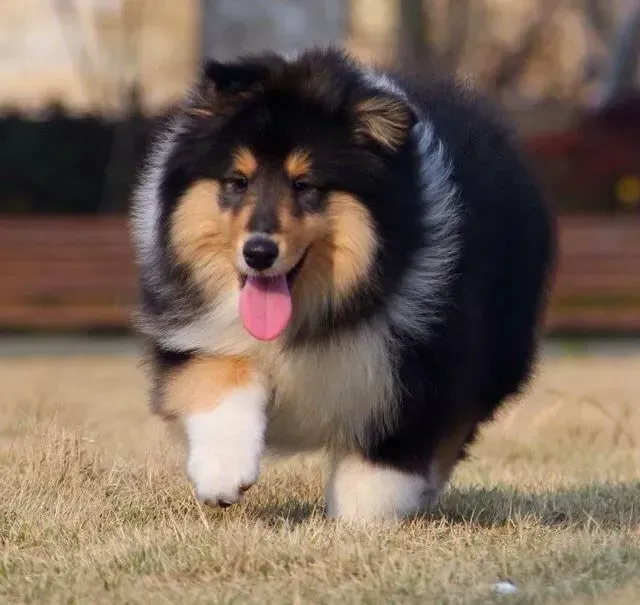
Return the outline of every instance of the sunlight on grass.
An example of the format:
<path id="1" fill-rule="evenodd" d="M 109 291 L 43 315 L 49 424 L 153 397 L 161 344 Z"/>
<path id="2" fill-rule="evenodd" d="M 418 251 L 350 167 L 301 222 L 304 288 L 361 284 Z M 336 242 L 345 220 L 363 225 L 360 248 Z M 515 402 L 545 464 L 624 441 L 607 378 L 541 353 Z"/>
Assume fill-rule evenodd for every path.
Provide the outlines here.
<path id="1" fill-rule="evenodd" d="M 359 603 L 600 603 L 628 604 L 640 602 L 640 410 L 637 394 L 640 383 L 640 357 L 547 359 L 529 393 L 501 413 L 497 422 L 485 428 L 468 461 L 459 466 L 452 485 L 433 514 L 394 525 L 357 527 L 325 520 L 322 500 L 323 460 L 317 457 L 267 462 L 263 476 L 241 505 L 222 511 L 198 505 L 184 476 L 180 453 L 159 422 L 146 412 L 145 383 L 134 357 L 116 355 L 105 357 L 2 360 L 0 367 L 0 602 L 5 603 L 233 603 Z M 518 588 L 514 595 L 495 595 L 492 584 L 507 578 Z"/>

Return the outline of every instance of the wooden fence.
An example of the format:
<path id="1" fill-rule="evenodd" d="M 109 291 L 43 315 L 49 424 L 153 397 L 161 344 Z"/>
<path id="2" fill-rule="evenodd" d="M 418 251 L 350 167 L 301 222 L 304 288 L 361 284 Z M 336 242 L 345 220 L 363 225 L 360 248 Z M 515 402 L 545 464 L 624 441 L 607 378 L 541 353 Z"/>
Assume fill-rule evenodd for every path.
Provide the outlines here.
<path id="1" fill-rule="evenodd" d="M 135 272 L 126 221 L 122 218 L 28 218 L 0 218 L 0 330 L 128 330 L 136 299 Z M 640 331 L 640 218 L 582 216 L 561 218 L 559 222 L 560 256 L 550 309 L 546 322 L 548 330 L 608 331 L 619 332 Z"/>

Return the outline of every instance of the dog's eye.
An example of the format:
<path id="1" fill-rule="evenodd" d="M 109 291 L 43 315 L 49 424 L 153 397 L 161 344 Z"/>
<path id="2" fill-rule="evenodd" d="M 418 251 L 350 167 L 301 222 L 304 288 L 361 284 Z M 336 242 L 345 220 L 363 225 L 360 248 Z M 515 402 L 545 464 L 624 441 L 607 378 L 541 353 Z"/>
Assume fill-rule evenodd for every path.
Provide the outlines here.
<path id="1" fill-rule="evenodd" d="M 229 192 L 235 194 L 241 194 L 245 192 L 248 187 L 248 179 L 244 175 L 240 175 L 236 174 L 226 179 L 225 184 Z"/>
<path id="2" fill-rule="evenodd" d="M 311 185 L 307 182 L 303 180 L 299 179 L 298 179 L 294 181 L 293 180 L 292 187 L 295 193 L 303 193 L 311 189 Z"/>
<path id="3" fill-rule="evenodd" d="M 313 212 L 318 210 L 322 201 L 322 196 L 321 189 L 315 184 L 307 180 L 299 179 L 295 179 L 291 184 L 292 189 L 296 205 L 302 210 L 306 212 Z"/>

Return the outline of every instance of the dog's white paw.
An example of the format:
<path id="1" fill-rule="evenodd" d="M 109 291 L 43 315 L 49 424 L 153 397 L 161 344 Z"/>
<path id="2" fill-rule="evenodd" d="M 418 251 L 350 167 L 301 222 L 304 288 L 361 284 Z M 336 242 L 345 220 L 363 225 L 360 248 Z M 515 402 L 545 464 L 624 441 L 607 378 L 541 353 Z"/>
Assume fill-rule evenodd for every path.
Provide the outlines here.
<path id="1" fill-rule="evenodd" d="M 228 450 L 219 448 L 202 446 L 192 449 L 189 453 L 187 468 L 188 475 L 194 487 L 197 496 L 201 501 L 224 506 L 237 502 L 248 488 L 256 482 L 259 472 L 259 458 L 254 451 L 245 451 L 235 448 Z"/>
<path id="2" fill-rule="evenodd" d="M 415 514 L 423 508 L 434 494 L 432 487 L 423 476 L 372 463 L 355 454 L 351 454 L 333 462 L 333 466 L 326 489 L 326 511 L 328 517 L 345 519 L 354 521 L 395 520 Z"/>
<path id="3" fill-rule="evenodd" d="M 227 507 L 241 499 L 243 493 L 258 479 L 261 456 L 264 448 L 264 436 L 266 421 L 264 412 L 265 398 L 263 389 L 257 385 L 231 391 L 214 409 L 189 414 L 185 419 L 185 426 L 189 444 L 187 463 L 187 473 L 194 487 L 197 497 L 202 501 Z"/>

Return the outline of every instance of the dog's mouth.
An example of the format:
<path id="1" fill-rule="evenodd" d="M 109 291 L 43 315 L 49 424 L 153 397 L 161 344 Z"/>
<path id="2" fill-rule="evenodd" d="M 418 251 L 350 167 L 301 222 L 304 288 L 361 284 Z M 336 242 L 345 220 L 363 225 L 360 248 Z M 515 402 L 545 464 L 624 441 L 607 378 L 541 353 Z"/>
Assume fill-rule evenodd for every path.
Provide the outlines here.
<path id="1" fill-rule="evenodd" d="M 278 337 L 286 328 L 292 315 L 292 307 L 291 286 L 304 262 L 307 254 L 306 250 L 294 267 L 286 273 L 278 275 L 240 275 L 240 283 L 241 289 L 239 301 L 239 314 L 245 329 L 255 338 L 259 340 L 272 340 Z"/>
<path id="2" fill-rule="evenodd" d="M 307 256 L 308 248 L 307 248 L 292 269 L 285 273 L 284 276 L 290 288 L 291 287 L 303 264 Z M 278 279 L 282 277 L 279 275 L 260 275 L 252 275 L 252 278 L 259 280 L 263 280 Z M 245 285 L 249 276 L 243 273 L 239 273 L 238 277 L 239 277 L 240 286 L 242 289 Z"/>

